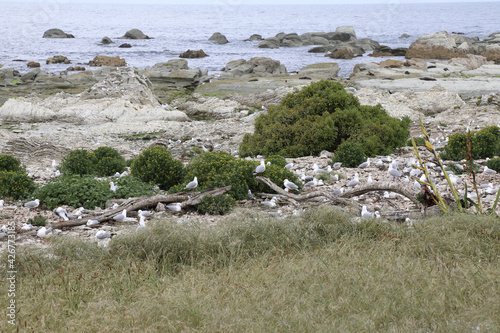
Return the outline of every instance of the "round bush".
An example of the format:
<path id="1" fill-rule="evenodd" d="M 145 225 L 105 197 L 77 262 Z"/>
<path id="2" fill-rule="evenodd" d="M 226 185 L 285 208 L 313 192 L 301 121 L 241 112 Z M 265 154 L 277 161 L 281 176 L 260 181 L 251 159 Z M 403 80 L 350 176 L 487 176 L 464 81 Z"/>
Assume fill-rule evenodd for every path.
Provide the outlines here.
<path id="1" fill-rule="evenodd" d="M 93 209 L 96 207 L 104 207 L 107 200 L 111 199 L 114 194 L 109 188 L 107 181 L 100 181 L 91 177 L 75 175 L 73 176 L 64 176 L 56 179 L 39 188 L 34 192 L 34 196 L 38 198 L 44 205 L 48 209 L 52 209 L 62 205 L 66 205 L 74 207 L 83 207 L 87 209 Z"/>
<path id="2" fill-rule="evenodd" d="M 94 154 L 84 149 L 77 149 L 69 152 L 62 160 L 60 169 L 62 173 L 66 176 L 75 175 L 86 175 L 93 174 L 95 170 L 96 159 Z"/>
<path id="3" fill-rule="evenodd" d="M 284 168 L 287 163 L 285 158 L 281 156 L 277 155 L 270 155 L 272 156 L 268 156 L 265 160 L 266 165 L 268 162 L 272 165 L 276 165 L 280 167 Z"/>
<path id="4" fill-rule="evenodd" d="M 200 204 L 196 206 L 197 211 L 202 214 L 219 215 L 223 215 L 231 210 L 236 204 L 236 200 L 227 194 L 222 194 L 224 195 L 214 196 L 208 195 L 204 196 Z"/>
<path id="5" fill-rule="evenodd" d="M 354 168 L 363 163 L 366 159 L 362 146 L 359 143 L 350 141 L 345 141 L 337 148 L 334 154 L 333 163 L 338 162 L 342 162 L 342 166 Z"/>
<path id="6" fill-rule="evenodd" d="M 118 189 L 116 193 L 112 194 L 114 198 L 120 198 L 127 199 L 133 197 L 147 196 L 151 196 L 155 194 L 154 189 L 155 185 L 151 183 L 146 183 L 137 178 L 133 176 L 125 176 L 117 179 L 115 183 L 118 185 Z"/>
<path id="7" fill-rule="evenodd" d="M 162 146 L 154 146 L 144 150 L 133 162 L 131 168 L 131 175 L 138 178 L 147 183 L 151 182 L 157 184 L 161 190 L 167 190 L 179 183 L 183 177 L 184 171 L 182 162 L 174 159 L 168 149 Z"/>
<path id="8" fill-rule="evenodd" d="M 0 155 L 0 171 L 14 171 L 12 172 L 20 171 L 20 172 L 24 171 L 22 167 L 21 168 L 21 164 L 20 160 L 12 156 L 4 154 Z"/>
<path id="9" fill-rule="evenodd" d="M 361 143 L 366 155 L 389 154 L 396 148 L 404 145 L 409 134 L 410 119 L 406 116 L 401 120 L 390 117 L 380 105 L 374 106 L 368 106 L 360 105 L 359 100 L 351 94 L 346 92 L 341 83 L 327 80 L 312 83 L 299 91 L 290 94 L 285 97 L 279 106 L 271 106 L 266 114 L 260 115 L 255 122 L 254 134 L 245 134 L 239 150 L 239 156 L 272 155 L 276 154 L 287 157 L 297 157 L 311 155 L 316 155 L 323 150 L 333 151 L 343 142 L 350 139 Z"/>
<path id="10" fill-rule="evenodd" d="M 471 153 L 473 159 L 484 159 L 488 157 L 492 157 L 496 155 L 500 155 L 500 128 L 496 126 L 490 126 L 479 131 L 470 133 Z M 448 160 L 459 160 L 466 159 L 468 154 L 467 139 L 467 133 L 457 133 L 450 136 L 448 142 L 444 148 L 444 151 L 441 157 Z"/>
<path id="11" fill-rule="evenodd" d="M 487 167 L 494 170 L 498 172 L 500 172 L 500 158 L 496 158 L 492 159 L 489 159 L 486 163 Z"/>
<path id="12" fill-rule="evenodd" d="M 35 189 L 36 189 L 36 185 L 32 179 L 24 172 L 18 171 L 0 171 L 0 196 L 4 198 L 11 198 L 17 200 L 29 198 L 32 194 Z"/>
<path id="13" fill-rule="evenodd" d="M 121 173 L 125 170 L 126 166 L 126 161 L 119 153 L 115 148 L 104 146 L 100 147 L 93 152 L 96 159 L 95 170 L 95 174 L 102 177 L 114 175 L 117 172 Z"/>

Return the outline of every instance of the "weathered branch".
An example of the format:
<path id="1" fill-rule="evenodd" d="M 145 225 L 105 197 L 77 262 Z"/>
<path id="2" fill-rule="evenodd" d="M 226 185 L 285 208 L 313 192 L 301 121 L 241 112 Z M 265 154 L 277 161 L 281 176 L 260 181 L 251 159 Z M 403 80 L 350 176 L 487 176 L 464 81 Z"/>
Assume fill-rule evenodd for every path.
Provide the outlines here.
<path id="1" fill-rule="evenodd" d="M 406 188 L 400 184 L 396 183 L 384 182 L 380 183 L 374 183 L 365 185 L 358 188 L 342 194 L 341 197 L 345 198 L 349 198 L 361 195 L 369 192 L 378 191 L 385 191 L 392 192 L 400 194 L 404 196 L 414 203 L 417 207 L 421 208 L 422 204 L 416 199 L 416 194 L 411 192 Z"/>
<path id="2" fill-rule="evenodd" d="M 185 207 L 194 206 L 200 203 L 204 196 L 209 195 L 216 196 L 224 193 L 230 190 L 232 186 L 227 186 L 225 187 L 205 190 L 200 192 L 191 192 L 193 193 L 183 192 L 174 194 L 162 195 L 158 195 L 150 197 L 139 197 L 127 199 L 114 209 L 108 210 L 99 215 L 98 215 L 93 211 L 84 211 L 92 214 L 86 218 L 62 222 L 52 225 L 53 228 L 60 228 L 80 226 L 86 224 L 88 219 L 93 219 L 98 221 L 101 223 L 112 219 L 116 215 L 120 213 L 125 209 L 128 211 L 134 211 L 140 209 L 146 209 L 150 207 L 154 207 L 159 203 L 166 203 L 181 202 L 181 207 Z"/>

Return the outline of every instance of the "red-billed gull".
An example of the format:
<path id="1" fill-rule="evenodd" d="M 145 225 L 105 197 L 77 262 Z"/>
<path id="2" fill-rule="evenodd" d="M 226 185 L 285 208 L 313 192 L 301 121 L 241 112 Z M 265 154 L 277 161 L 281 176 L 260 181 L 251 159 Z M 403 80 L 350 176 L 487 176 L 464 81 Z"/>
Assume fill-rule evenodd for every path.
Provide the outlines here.
<path id="1" fill-rule="evenodd" d="M 194 181 L 189 182 L 185 187 L 187 189 L 191 189 L 191 190 L 195 189 L 198 185 L 198 181 L 196 175 L 193 180 Z"/>
<path id="2" fill-rule="evenodd" d="M 266 168 L 264 160 L 261 160 L 261 161 L 260 165 L 257 166 L 255 170 L 255 174 L 261 174 L 265 172 Z"/>
<path id="3" fill-rule="evenodd" d="M 289 191 L 288 192 L 291 190 L 298 190 L 298 186 L 294 183 L 290 181 L 287 179 L 284 180 L 284 184 L 285 188 Z"/>

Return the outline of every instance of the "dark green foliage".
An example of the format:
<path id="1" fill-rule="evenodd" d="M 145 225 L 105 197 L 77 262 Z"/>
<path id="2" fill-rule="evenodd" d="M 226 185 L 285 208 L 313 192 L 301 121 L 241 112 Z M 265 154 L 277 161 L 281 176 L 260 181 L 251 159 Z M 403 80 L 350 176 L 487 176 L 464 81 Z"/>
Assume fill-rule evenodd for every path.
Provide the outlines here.
<path id="1" fill-rule="evenodd" d="M 32 218 L 29 218 L 27 222 L 33 225 L 34 226 L 45 226 L 46 224 L 46 217 L 45 217 L 41 215 L 38 215 Z"/>
<path id="2" fill-rule="evenodd" d="M 109 199 L 113 196 L 113 192 L 109 188 L 107 181 L 100 181 L 88 176 L 81 176 L 75 175 L 73 176 L 64 176 L 56 179 L 37 189 L 34 194 L 44 205 L 48 209 L 52 209 L 62 205 L 66 205 L 74 207 L 78 207 L 82 206 L 87 209 L 93 209 L 97 206 L 102 208 Z"/>
<path id="3" fill-rule="evenodd" d="M 66 176 L 75 175 L 89 175 L 94 173 L 96 161 L 96 158 L 94 154 L 84 149 L 77 149 L 69 152 L 62 160 L 60 169 L 62 173 Z"/>
<path id="4" fill-rule="evenodd" d="M 451 171 L 456 175 L 469 173 L 470 172 L 466 169 L 465 168 L 463 169 L 458 168 L 454 163 L 450 163 L 446 169 L 447 171 Z M 477 173 L 479 170 L 480 166 L 477 164 L 473 164 L 472 166 L 472 170 Z"/>
<path id="5" fill-rule="evenodd" d="M 414 139 L 417 146 L 425 146 L 425 139 L 421 137 L 416 137 L 412 138 Z M 406 146 L 410 146 L 411 147 L 413 146 L 412 139 L 411 137 L 406 143 Z"/>
<path id="6" fill-rule="evenodd" d="M 266 165 L 268 162 L 272 164 L 270 165 L 276 165 L 284 168 L 286 164 L 287 164 L 286 159 L 281 156 L 277 155 L 270 155 L 272 156 L 268 156 L 265 160 Z"/>
<path id="7" fill-rule="evenodd" d="M 32 179 L 23 171 L 0 171 L 0 197 L 5 198 L 11 198 L 16 200 L 29 198 L 32 194 L 35 189 L 36 189 L 36 185 Z"/>
<path id="8" fill-rule="evenodd" d="M 147 183 L 151 182 L 157 184 L 161 190 L 167 190 L 181 182 L 183 178 L 184 172 L 183 165 L 181 161 L 174 159 L 168 149 L 162 146 L 154 146 L 144 150 L 133 162 L 131 168 L 131 172 L 132 176 L 136 177 Z"/>
<path id="9" fill-rule="evenodd" d="M 491 159 L 486 162 L 486 166 L 491 169 L 496 170 L 494 171 L 500 172 L 500 158 L 493 158 L 495 159 Z"/>
<path id="10" fill-rule="evenodd" d="M 254 135 L 246 134 L 243 139 L 239 152 L 240 156 L 271 155 L 275 154 L 288 157 L 297 157 L 317 154 L 323 150 L 333 151 L 344 141 L 350 139 L 361 143 L 366 155 L 389 154 L 396 148 L 404 145 L 409 134 L 410 119 L 406 117 L 401 120 L 389 117 L 381 106 L 366 106 L 360 105 L 358 99 L 351 94 L 347 93 L 341 83 L 325 80 L 311 84 L 300 91 L 287 95 L 279 106 L 270 107 L 267 115 L 261 115 L 256 119 Z"/>
<path id="11" fill-rule="evenodd" d="M 12 156 L 4 154 L 3 154 L 1 155 L 0 156 L 0 171 L 12 171 L 14 172 L 18 171 L 22 172 L 25 170 L 21 167 L 21 163 L 20 160 Z"/>
<path id="12" fill-rule="evenodd" d="M 496 155 L 500 155 L 500 129 L 496 126 L 490 126 L 479 131 L 470 133 L 471 153 L 473 159 L 484 159 L 488 157 L 492 157 Z M 447 144 L 444 148 L 444 151 L 441 157 L 447 160 L 461 160 L 467 158 L 467 133 L 458 133 L 450 136 Z"/>
<path id="13" fill-rule="evenodd" d="M 236 204 L 236 200 L 228 194 L 222 194 L 224 195 L 214 196 L 208 195 L 204 196 L 200 204 L 196 206 L 197 211 L 202 214 L 219 215 L 223 215 L 231 210 Z"/>
<path id="14" fill-rule="evenodd" d="M 96 159 L 95 170 L 95 174 L 100 177 L 111 176 L 117 172 L 121 173 L 125 170 L 126 164 L 125 160 L 119 153 L 116 149 L 109 147 L 104 146 L 100 147 L 93 152 Z"/>
<path id="15" fill-rule="evenodd" d="M 332 163 L 338 162 L 342 162 L 342 167 L 351 167 L 353 168 L 358 166 L 365 161 L 366 161 L 366 157 L 362 146 L 358 142 L 346 141 L 339 145 L 334 154 L 334 158 L 332 159 Z"/>
<path id="16" fill-rule="evenodd" d="M 126 199 L 131 197 L 150 196 L 155 194 L 154 188 L 154 184 L 148 183 L 143 182 L 138 178 L 131 176 L 128 176 L 119 178 L 115 181 L 115 184 L 118 185 L 118 191 L 112 196 L 115 198 L 122 198 Z"/>

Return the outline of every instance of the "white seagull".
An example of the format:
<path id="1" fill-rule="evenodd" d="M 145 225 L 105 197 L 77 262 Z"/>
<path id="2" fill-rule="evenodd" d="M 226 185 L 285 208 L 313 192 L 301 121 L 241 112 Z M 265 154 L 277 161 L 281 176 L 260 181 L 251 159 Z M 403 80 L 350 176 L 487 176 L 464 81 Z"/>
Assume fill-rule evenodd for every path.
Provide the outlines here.
<path id="1" fill-rule="evenodd" d="M 153 214 L 152 213 L 151 211 L 146 211 L 138 210 L 138 215 L 139 217 L 143 216 L 145 217 L 149 217 Z"/>
<path id="2" fill-rule="evenodd" d="M 191 189 L 191 190 L 195 189 L 198 185 L 198 181 L 196 175 L 193 180 L 194 181 L 189 182 L 185 187 L 187 189 Z"/>
<path id="3" fill-rule="evenodd" d="M 289 169 L 287 170 L 291 170 L 293 167 L 293 163 L 290 163 L 286 164 L 284 168 Z"/>
<path id="4" fill-rule="evenodd" d="M 358 164 L 358 168 L 366 168 L 370 166 L 370 158 L 368 158 L 367 161 L 364 162 L 359 165 Z"/>
<path id="5" fill-rule="evenodd" d="M 255 174 L 261 174 L 265 172 L 266 168 L 264 160 L 261 160 L 261 161 L 260 165 L 257 166 L 255 170 Z"/>
<path id="6" fill-rule="evenodd" d="M 389 169 L 388 171 L 389 175 L 393 177 L 393 182 L 395 179 L 395 177 L 401 177 L 402 175 L 402 173 L 398 170 L 393 167 L 393 164 L 390 164 Z"/>
<path id="7" fill-rule="evenodd" d="M 497 174 L 497 171 L 494 170 L 489 168 L 486 166 L 485 165 L 483 172 L 483 173 L 488 174 Z"/>
<path id="8" fill-rule="evenodd" d="M 122 213 L 118 214 L 114 216 L 113 215 L 113 220 L 118 221 L 123 221 L 127 216 L 126 217 L 127 210 L 125 209 L 123 209 Z"/>
<path id="9" fill-rule="evenodd" d="M 118 189 L 118 185 L 115 185 L 113 181 L 112 180 L 109 184 L 110 188 L 110 190 L 116 193 L 116 192 Z"/>
<path id="10" fill-rule="evenodd" d="M 96 220 L 89 219 L 86 224 L 87 226 L 96 225 L 100 223 L 98 222 L 100 221 Z"/>
<path id="11" fill-rule="evenodd" d="M 136 229 L 136 232 L 140 230 L 146 229 L 146 224 L 145 220 L 146 218 L 145 216 L 141 216 L 140 218 L 139 225 Z"/>
<path id="12" fill-rule="evenodd" d="M 325 172 L 325 170 L 320 168 L 318 165 L 319 164 L 314 163 L 313 166 L 313 171 L 317 174 L 324 172 Z"/>
<path id="13" fill-rule="evenodd" d="M 24 207 L 31 208 L 29 209 L 34 208 L 35 208 L 39 206 L 40 200 L 38 199 L 33 200 L 35 201 L 29 201 L 24 204 Z"/>
<path id="14" fill-rule="evenodd" d="M 284 184 L 285 188 L 289 191 L 288 192 L 291 190 L 298 190 L 298 186 L 294 183 L 290 181 L 287 179 L 284 180 Z"/>
<path id="15" fill-rule="evenodd" d="M 177 211 L 175 212 L 181 211 L 182 208 L 180 203 L 175 203 L 173 204 L 168 205 L 165 207 L 171 211 Z"/>
<path id="16" fill-rule="evenodd" d="M 271 197 L 273 198 L 269 201 L 266 201 L 268 200 L 262 202 L 262 204 L 266 206 L 271 208 L 276 207 L 276 203 L 277 199 L 276 197 Z"/>
<path id="17" fill-rule="evenodd" d="M 67 210 L 62 207 L 58 207 L 53 210 L 53 212 L 54 214 L 60 218 L 61 218 L 66 221 L 70 220 L 69 219 L 67 215 Z"/>
<path id="18" fill-rule="evenodd" d="M 111 237 L 111 233 L 109 231 L 99 230 L 95 235 L 96 239 L 101 240 L 106 239 Z"/>
<path id="19" fill-rule="evenodd" d="M 40 238 L 44 238 L 48 237 L 50 232 L 52 228 L 52 227 L 47 228 L 45 227 L 41 227 L 41 228 L 37 230 L 37 236 Z"/>
<path id="20" fill-rule="evenodd" d="M 359 174 L 357 173 L 355 173 L 354 179 L 350 180 L 347 184 L 343 185 L 346 187 L 353 187 L 359 184 Z"/>

